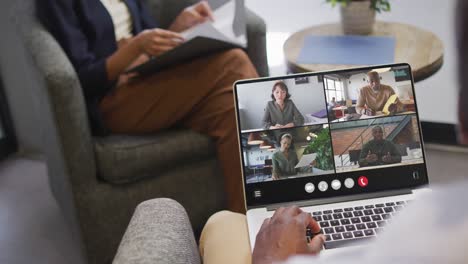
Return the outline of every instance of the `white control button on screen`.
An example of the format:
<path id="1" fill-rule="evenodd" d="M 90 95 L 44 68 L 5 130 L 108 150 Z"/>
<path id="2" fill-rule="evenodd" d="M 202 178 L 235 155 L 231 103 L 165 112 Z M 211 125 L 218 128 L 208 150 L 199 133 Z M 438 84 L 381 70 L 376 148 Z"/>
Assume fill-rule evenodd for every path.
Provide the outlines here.
<path id="1" fill-rule="evenodd" d="M 347 178 L 344 183 L 345 187 L 349 188 L 350 189 L 354 187 L 354 180 L 351 178 Z"/>
<path id="2" fill-rule="evenodd" d="M 327 182 L 323 181 L 321 181 L 318 185 L 318 189 L 323 192 L 325 192 L 328 188 L 328 186 Z"/>
<path id="3" fill-rule="evenodd" d="M 341 182 L 338 180 L 336 179 L 332 181 L 331 186 L 334 190 L 339 190 L 341 187 Z"/>
<path id="4" fill-rule="evenodd" d="M 308 182 L 305 186 L 305 191 L 308 193 L 312 193 L 315 189 L 315 188 L 314 184 L 309 182 L 309 184 Z"/>

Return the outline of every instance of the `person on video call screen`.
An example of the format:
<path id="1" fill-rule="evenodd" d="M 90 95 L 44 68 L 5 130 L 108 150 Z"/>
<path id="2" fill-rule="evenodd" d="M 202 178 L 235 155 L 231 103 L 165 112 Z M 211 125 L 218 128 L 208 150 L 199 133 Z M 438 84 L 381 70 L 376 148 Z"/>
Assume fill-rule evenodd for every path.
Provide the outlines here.
<path id="1" fill-rule="evenodd" d="M 397 163 L 401 163 L 401 154 L 396 147 L 394 143 L 390 141 L 383 138 L 383 128 L 380 126 L 375 126 L 372 130 L 373 139 L 366 143 L 363 147 L 361 151 L 359 159 L 359 163 L 360 167 L 382 165 Z"/>
<path id="2" fill-rule="evenodd" d="M 275 180 L 287 178 L 289 176 L 297 175 L 298 172 L 305 172 L 312 169 L 316 164 L 315 160 L 306 168 L 299 169 L 295 167 L 299 162 L 296 152 L 292 146 L 292 135 L 288 133 L 281 135 L 280 142 L 280 149 L 274 153 L 272 158 L 273 168 L 272 179 Z"/>
<path id="3" fill-rule="evenodd" d="M 374 71 L 367 72 L 367 74 L 369 85 L 364 86 L 359 90 L 359 94 L 356 106 L 357 113 L 372 116 L 376 115 L 383 110 L 385 105 L 391 96 L 395 94 L 394 90 L 391 86 L 385 85 L 380 83 L 380 76 L 378 72 Z M 391 114 L 404 111 L 404 107 L 402 103 L 397 99 L 394 103 L 390 105 L 389 109 L 388 109 Z"/>
<path id="4" fill-rule="evenodd" d="M 271 97 L 273 101 L 269 101 L 266 106 L 264 116 L 262 120 L 263 122 L 263 126 L 265 129 L 269 129 L 290 128 L 296 126 L 300 126 L 304 124 L 304 117 L 299 111 L 296 106 L 290 98 L 291 94 L 289 93 L 287 85 L 283 81 L 278 81 L 273 85 Z"/>

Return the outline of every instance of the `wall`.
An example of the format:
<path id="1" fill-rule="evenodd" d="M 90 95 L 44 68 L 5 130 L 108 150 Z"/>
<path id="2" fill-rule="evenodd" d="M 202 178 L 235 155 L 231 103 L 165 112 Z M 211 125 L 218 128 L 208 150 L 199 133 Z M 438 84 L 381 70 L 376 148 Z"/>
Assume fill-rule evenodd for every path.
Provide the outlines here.
<path id="1" fill-rule="evenodd" d="M 397 144 L 407 145 L 408 143 L 415 142 L 420 142 L 418 124 L 417 120 L 414 116 L 411 121 L 405 128 L 405 129 L 401 131 L 399 135 L 395 138 L 393 142 Z"/>
<path id="2" fill-rule="evenodd" d="M 263 126 L 262 121 L 265 107 L 268 101 L 271 101 L 271 92 L 273 85 L 276 81 L 266 81 L 268 82 L 249 83 L 238 86 L 238 100 L 240 105 L 241 127 L 242 130 L 261 128 Z M 309 83 L 296 85 L 293 78 L 282 80 L 287 84 L 291 98 L 299 110 L 303 115 L 317 112 L 325 108 L 325 100 L 323 87 L 322 83 L 318 82 L 317 77 L 309 77 Z"/>
<path id="3" fill-rule="evenodd" d="M 264 160 L 267 159 L 271 159 L 274 152 L 266 150 L 254 149 L 246 151 L 247 164 L 250 166 L 260 165 L 264 165 L 265 164 Z"/>
<path id="4" fill-rule="evenodd" d="M 384 12 L 377 14 L 377 19 L 381 21 L 403 23 L 418 27 L 433 33 L 443 41 L 444 47 L 443 67 L 436 73 L 427 79 L 415 84 L 418 107 L 420 116 L 423 121 L 427 121 L 456 124 L 457 120 L 457 101 L 458 97 L 457 64 L 458 55 L 455 44 L 455 0 L 434 1 L 420 0 L 391 0 L 391 12 Z M 277 57 L 276 62 L 281 60 L 283 41 L 291 34 L 307 27 L 339 22 L 340 18 L 339 8 L 333 8 L 322 1 L 298 0 L 293 1 L 271 0 L 245 0 L 247 7 L 264 18 L 268 26 L 269 35 L 268 40 L 268 57 Z M 286 71 L 284 66 L 280 69 L 269 69 L 274 74 L 284 74 Z M 285 19 L 284 10 L 292 14 Z M 435 105 L 444 105 L 437 110 L 433 111 Z"/>
<path id="5" fill-rule="evenodd" d="M 2 32 L 2 40 L 0 43 L 0 72 L 2 76 L 5 88 L 5 92 L 9 106 L 11 117 L 18 143 L 20 152 L 29 156 L 35 156 L 41 153 L 42 145 L 44 141 L 44 131 L 42 128 L 44 122 L 42 113 L 46 103 L 46 98 L 42 97 L 39 90 L 41 86 L 37 84 L 38 76 L 32 64 L 31 60 L 18 36 L 10 16 L 10 11 L 12 2 L 7 1 L 1 3 L 0 12 L 0 32 Z"/>

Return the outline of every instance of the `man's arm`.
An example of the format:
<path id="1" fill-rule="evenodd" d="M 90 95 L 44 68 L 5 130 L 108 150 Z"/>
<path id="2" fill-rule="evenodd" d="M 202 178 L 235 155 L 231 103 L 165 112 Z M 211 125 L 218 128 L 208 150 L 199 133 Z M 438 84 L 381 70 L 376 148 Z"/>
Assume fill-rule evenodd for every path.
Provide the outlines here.
<path id="1" fill-rule="evenodd" d="M 385 164 L 390 164 L 397 163 L 401 162 L 401 154 L 394 144 L 390 141 L 387 141 L 384 148 L 383 152 L 382 161 Z"/>
<path id="2" fill-rule="evenodd" d="M 371 164 L 368 162 L 367 157 L 371 151 L 368 143 L 366 143 L 363 147 L 360 153 L 359 160 L 358 162 L 360 167 L 370 166 Z"/>
<path id="3" fill-rule="evenodd" d="M 319 253 L 323 247 L 325 237 L 321 234 L 314 236 L 310 243 L 307 243 L 306 236 L 306 231 L 308 226 L 314 234 L 320 233 L 320 227 L 310 214 L 302 211 L 299 207 L 294 206 L 286 208 L 282 207 L 276 210 L 273 216 L 264 221 L 257 235 L 254 248 L 252 255 L 252 264 L 268 264 L 277 263 L 285 260 L 289 257 L 299 254 L 304 255 L 315 255 Z"/>
<path id="4" fill-rule="evenodd" d="M 356 112 L 360 114 L 364 114 L 365 112 L 365 100 L 364 91 L 364 87 L 363 87 L 359 89 L 359 94 L 356 105 Z"/>
<path id="5" fill-rule="evenodd" d="M 392 163 L 400 163 L 402 159 L 400 151 L 398 150 L 393 142 L 390 142 L 391 155 L 392 159 Z"/>
<path id="6" fill-rule="evenodd" d="M 272 160 L 272 165 L 273 167 L 272 172 L 272 176 L 273 180 L 278 180 L 280 178 L 281 174 L 279 170 L 280 165 L 275 155 L 273 155 Z"/>

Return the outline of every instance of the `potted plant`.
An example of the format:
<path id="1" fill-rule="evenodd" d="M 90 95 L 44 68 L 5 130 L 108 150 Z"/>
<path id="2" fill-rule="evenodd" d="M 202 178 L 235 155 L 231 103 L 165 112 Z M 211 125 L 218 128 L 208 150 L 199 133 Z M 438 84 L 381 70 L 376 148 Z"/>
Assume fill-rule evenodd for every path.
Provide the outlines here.
<path id="1" fill-rule="evenodd" d="M 331 4 L 333 7 L 340 3 L 341 19 L 342 26 L 344 34 L 355 34 L 364 35 L 372 33 L 376 12 L 380 13 L 381 11 L 387 12 L 391 10 L 390 4 L 388 0 L 326 0 L 326 2 Z"/>
<path id="2" fill-rule="evenodd" d="M 304 153 L 305 154 L 317 153 L 316 162 L 317 162 L 316 167 L 322 170 L 334 170 L 334 165 L 331 146 L 330 132 L 328 128 L 322 130 L 318 133 L 316 138 L 305 148 Z"/>

